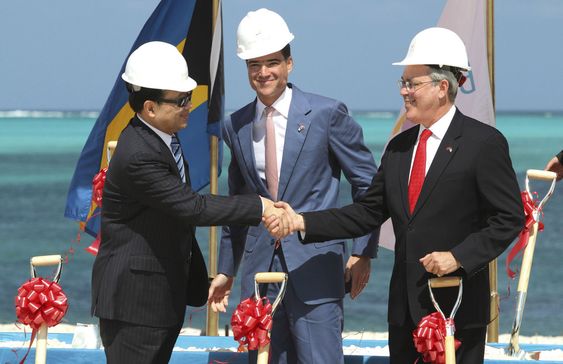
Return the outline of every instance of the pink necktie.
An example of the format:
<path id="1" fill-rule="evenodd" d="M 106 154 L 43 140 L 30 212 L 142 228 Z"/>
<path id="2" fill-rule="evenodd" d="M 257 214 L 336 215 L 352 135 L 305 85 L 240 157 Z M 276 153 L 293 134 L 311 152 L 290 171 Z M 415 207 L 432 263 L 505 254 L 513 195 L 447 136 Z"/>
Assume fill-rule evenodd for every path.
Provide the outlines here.
<path id="1" fill-rule="evenodd" d="M 273 113 L 275 109 L 272 107 L 266 107 L 264 111 L 266 115 L 266 124 L 265 147 L 265 173 L 268 189 L 273 199 L 277 200 L 278 184 L 278 172 L 276 150 L 275 128 L 273 120 Z"/>
<path id="2" fill-rule="evenodd" d="M 418 144 L 412 169 L 408 189 L 408 196 L 410 212 L 411 214 L 413 212 L 424 182 L 426 165 L 426 144 L 428 139 L 432 134 L 431 130 L 425 129 L 422 133 Z"/>

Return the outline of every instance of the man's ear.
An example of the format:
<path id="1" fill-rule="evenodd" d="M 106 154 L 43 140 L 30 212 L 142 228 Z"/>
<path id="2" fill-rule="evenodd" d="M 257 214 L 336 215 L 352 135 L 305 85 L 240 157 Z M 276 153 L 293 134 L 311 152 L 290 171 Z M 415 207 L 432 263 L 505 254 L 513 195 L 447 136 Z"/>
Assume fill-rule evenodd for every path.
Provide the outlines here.
<path id="1" fill-rule="evenodd" d="M 288 73 L 290 73 L 292 71 L 293 67 L 293 60 L 291 56 L 289 56 L 286 60 L 287 65 L 288 69 Z"/>
<path id="2" fill-rule="evenodd" d="M 151 100 L 146 100 L 143 104 L 143 112 L 152 117 L 155 116 L 155 110 L 156 106 L 157 106 L 155 101 Z"/>
<path id="3" fill-rule="evenodd" d="M 440 79 L 439 86 L 440 90 L 439 95 L 440 98 L 448 98 L 448 92 L 450 85 L 449 86 L 449 81 L 445 79 L 441 80 Z"/>

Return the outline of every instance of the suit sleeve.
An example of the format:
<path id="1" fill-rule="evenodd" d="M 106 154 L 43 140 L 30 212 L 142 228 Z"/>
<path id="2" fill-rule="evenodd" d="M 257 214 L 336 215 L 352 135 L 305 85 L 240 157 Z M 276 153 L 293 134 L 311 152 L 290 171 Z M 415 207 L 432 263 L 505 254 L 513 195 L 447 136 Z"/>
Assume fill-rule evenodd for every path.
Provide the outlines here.
<path id="1" fill-rule="evenodd" d="M 381 225 L 389 216 L 384 196 L 385 187 L 384 183 L 385 179 L 384 172 L 385 166 L 386 154 L 384 154 L 381 165 L 365 194 L 354 203 L 340 208 L 330 209 L 319 211 L 303 213 L 305 224 L 305 238 L 302 242 L 306 243 L 336 239 L 344 239 L 348 238 L 359 237 L 379 228 Z"/>
<path id="2" fill-rule="evenodd" d="M 257 195 L 234 196 L 230 197 L 198 194 L 185 184 L 169 170 L 169 164 L 163 160 L 155 159 L 153 154 L 140 152 L 132 155 L 127 167 L 127 174 L 133 195 L 135 199 L 174 218 L 180 219 L 189 225 L 198 226 L 210 226 L 234 223 L 256 225 L 260 223 L 262 210 L 261 201 Z"/>
<path id="3" fill-rule="evenodd" d="M 244 250 L 248 228 L 248 226 L 234 225 L 223 226 L 219 252 L 218 268 L 218 272 L 231 276 L 235 276 L 237 272 L 241 262 Z M 246 192 L 244 187 L 245 183 L 240 171 L 236 157 L 232 155 L 228 170 L 228 181 L 229 195 L 234 195 Z M 223 132 L 223 137 L 228 147 L 232 149 L 232 142 L 227 128 L 231 125 L 229 119 L 225 124 Z"/>
<path id="4" fill-rule="evenodd" d="M 497 131 L 482 144 L 478 156 L 476 175 L 476 182 L 480 197 L 481 209 L 481 215 L 485 216 L 483 229 L 471 234 L 450 252 L 460 261 L 467 274 L 471 275 L 480 270 L 504 251 L 519 233 L 524 225 L 524 218 L 523 207 L 520 195 L 519 188 L 509 155 L 507 140 Z"/>
<path id="5" fill-rule="evenodd" d="M 329 135 L 329 143 L 330 151 L 338 161 L 343 173 L 345 177 L 351 185 L 352 200 L 356 202 L 366 193 L 377 170 L 372 154 L 364 142 L 363 134 L 361 126 L 350 116 L 346 107 L 343 103 L 337 102 L 332 114 Z M 352 254 L 362 256 L 375 257 L 377 253 L 379 238 L 379 227 L 368 234 L 354 239 L 352 247 Z"/>

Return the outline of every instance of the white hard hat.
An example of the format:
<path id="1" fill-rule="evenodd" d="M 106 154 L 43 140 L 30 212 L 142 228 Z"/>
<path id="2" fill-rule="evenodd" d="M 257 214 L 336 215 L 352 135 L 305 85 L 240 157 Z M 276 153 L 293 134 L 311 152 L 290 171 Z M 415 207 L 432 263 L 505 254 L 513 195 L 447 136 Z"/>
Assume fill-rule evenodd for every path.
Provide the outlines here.
<path id="1" fill-rule="evenodd" d="M 171 44 L 159 41 L 152 41 L 142 45 L 135 50 L 129 57 L 126 64 L 125 71 L 122 75 L 122 79 L 133 86 L 134 90 L 139 91 L 141 87 L 163 90 L 169 90 L 181 92 L 185 92 L 193 90 L 197 85 L 196 81 L 189 77 L 188 68 L 186 61 L 180 52 Z"/>
<path id="2" fill-rule="evenodd" d="M 466 49 L 464 44 L 460 37 L 454 32 L 448 29 L 436 27 L 432 27 L 422 31 L 415 35 L 410 44 L 407 55 L 402 61 L 393 63 L 393 65 L 430 65 L 447 66 L 459 68 L 468 71 L 470 70 Z"/>
<path id="3" fill-rule="evenodd" d="M 237 55 L 242 59 L 246 60 L 264 56 L 281 50 L 294 39 L 294 35 L 290 32 L 286 23 L 280 15 L 268 9 L 262 8 L 255 11 L 248 12 L 246 16 L 241 20 L 237 30 Z"/>

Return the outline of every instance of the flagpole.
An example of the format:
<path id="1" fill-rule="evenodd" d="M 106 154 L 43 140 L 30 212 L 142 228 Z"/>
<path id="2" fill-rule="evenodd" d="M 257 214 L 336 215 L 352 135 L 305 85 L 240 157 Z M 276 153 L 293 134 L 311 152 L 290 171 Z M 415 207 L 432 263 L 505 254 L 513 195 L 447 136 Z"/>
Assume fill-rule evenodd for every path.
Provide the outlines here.
<path id="1" fill-rule="evenodd" d="M 499 299 L 498 290 L 497 267 L 497 259 L 495 259 L 489 263 L 490 300 L 490 322 L 487 328 L 487 342 L 497 343 L 499 335 Z M 487 45 L 487 55 L 489 74 L 493 111 L 496 119 L 495 95 L 494 50 L 494 0 L 486 0 L 486 23 Z"/>
<path id="2" fill-rule="evenodd" d="M 218 137 L 215 135 L 211 135 L 210 144 L 210 194 L 218 194 L 218 161 L 219 155 L 218 144 Z M 217 275 L 217 226 L 211 226 L 209 233 L 209 261 L 208 265 L 209 273 L 209 278 L 212 279 Z M 218 336 L 218 313 L 212 311 L 208 305 L 207 312 L 206 335 L 211 336 Z M 212 13 L 212 29 L 214 30 L 219 8 L 219 0 L 213 0 Z"/>

